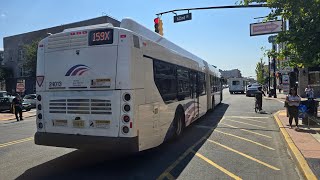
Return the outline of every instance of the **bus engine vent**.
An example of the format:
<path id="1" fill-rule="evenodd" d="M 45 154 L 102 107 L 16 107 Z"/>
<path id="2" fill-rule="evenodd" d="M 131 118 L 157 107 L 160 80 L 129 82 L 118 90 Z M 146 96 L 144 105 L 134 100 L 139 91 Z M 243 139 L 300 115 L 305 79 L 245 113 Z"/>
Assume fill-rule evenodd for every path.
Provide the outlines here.
<path id="1" fill-rule="evenodd" d="M 53 100 L 50 100 L 49 105 L 49 113 L 70 114 L 112 114 L 111 107 L 111 100 L 95 99 L 57 99 Z"/>
<path id="2" fill-rule="evenodd" d="M 60 33 L 62 34 L 58 34 L 50 36 L 49 35 L 47 48 L 46 50 L 47 52 L 59 50 L 73 49 L 74 48 L 86 47 L 88 43 L 88 37 L 87 33 L 83 33 L 79 34 L 75 33 Z"/>

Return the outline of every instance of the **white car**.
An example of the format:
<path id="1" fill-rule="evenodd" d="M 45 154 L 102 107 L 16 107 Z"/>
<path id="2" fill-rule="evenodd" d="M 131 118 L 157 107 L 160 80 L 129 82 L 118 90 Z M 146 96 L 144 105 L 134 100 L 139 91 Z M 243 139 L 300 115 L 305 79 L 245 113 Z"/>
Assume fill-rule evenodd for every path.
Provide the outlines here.
<path id="1" fill-rule="evenodd" d="M 29 95 L 25 95 L 23 99 L 23 102 L 29 104 L 31 104 L 31 108 L 35 108 L 36 106 L 36 94 L 27 94 Z"/>

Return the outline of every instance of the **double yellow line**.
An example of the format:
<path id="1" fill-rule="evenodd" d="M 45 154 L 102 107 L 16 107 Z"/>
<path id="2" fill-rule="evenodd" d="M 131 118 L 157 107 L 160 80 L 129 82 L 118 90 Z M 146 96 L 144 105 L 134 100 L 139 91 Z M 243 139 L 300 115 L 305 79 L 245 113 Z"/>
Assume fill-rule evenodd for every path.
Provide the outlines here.
<path id="1" fill-rule="evenodd" d="M 26 138 L 22 139 L 9 142 L 1 144 L 0 143 L 0 148 L 8 146 L 17 144 L 33 140 L 35 138 L 32 137 L 28 137 L 30 138 Z"/>

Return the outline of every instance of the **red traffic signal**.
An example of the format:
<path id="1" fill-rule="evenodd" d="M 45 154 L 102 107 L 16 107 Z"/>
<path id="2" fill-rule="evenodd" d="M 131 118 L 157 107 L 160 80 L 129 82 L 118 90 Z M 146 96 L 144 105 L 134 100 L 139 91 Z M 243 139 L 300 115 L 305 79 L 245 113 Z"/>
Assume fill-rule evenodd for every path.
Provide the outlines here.
<path id="1" fill-rule="evenodd" d="M 154 23 L 155 32 L 158 33 L 159 33 L 159 22 L 160 18 L 155 18 L 154 21 L 155 25 Z"/>

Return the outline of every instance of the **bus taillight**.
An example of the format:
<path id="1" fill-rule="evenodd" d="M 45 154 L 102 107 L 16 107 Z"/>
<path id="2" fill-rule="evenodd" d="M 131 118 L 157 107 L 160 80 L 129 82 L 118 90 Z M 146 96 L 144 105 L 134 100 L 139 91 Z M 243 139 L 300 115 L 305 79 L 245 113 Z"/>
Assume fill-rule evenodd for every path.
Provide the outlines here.
<path id="1" fill-rule="evenodd" d="M 38 101 L 41 101 L 42 98 L 41 95 L 38 95 L 37 98 Z"/>
<path id="2" fill-rule="evenodd" d="M 131 95 L 127 93 L 123 96 L 123 99 L 126 101 L 130 101 L 131 99 Z"/>
<path id="3" fill-rule="evenodd" d="M 123 110 L 126 112 L 129 112 L 131 108 L 130 105 L 126 104 L 123 106 Z"/>
<path id="4" fill-rule="evenodd" d="M 122 128 L 122 132 L 126 134 L 129 132 L 129 128 L 127 126 L 123 126 Z"/>
<path id="5" fill-rule="evenodd" d="M 123 117 L 123 121 L 126 123 L 128 123 L 130 121 L 130 117 L 128 115 L 124 115 Z"/>

